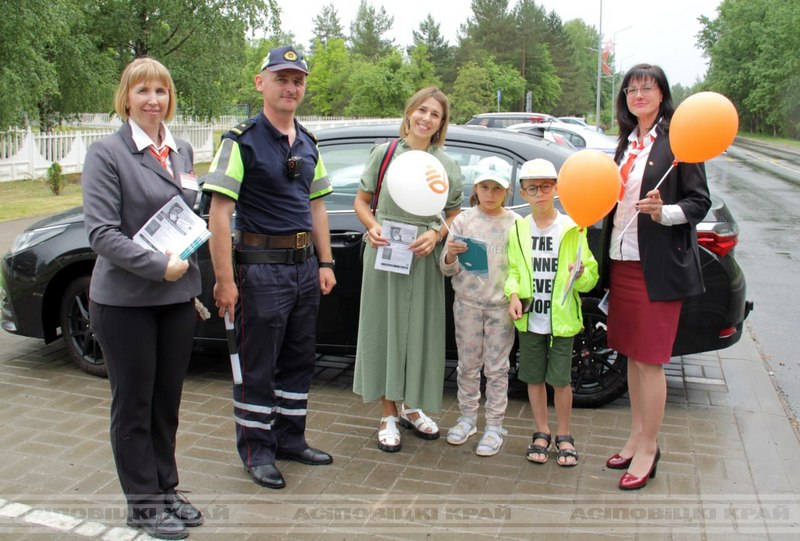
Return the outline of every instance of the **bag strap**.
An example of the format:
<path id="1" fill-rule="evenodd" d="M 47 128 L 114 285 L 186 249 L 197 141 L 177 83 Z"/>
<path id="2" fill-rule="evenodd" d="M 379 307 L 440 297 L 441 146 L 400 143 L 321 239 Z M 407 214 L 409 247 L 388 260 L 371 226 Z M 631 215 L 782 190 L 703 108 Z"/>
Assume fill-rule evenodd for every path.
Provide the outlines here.
<path id="1" fill-rule="evenodd" d="M 379 196 L 381 190 L 383 179 L 394 154 L 399 141 L 399 139 L 395 138 L 390 143 L 387 148 L 383 157 L 379 171 L 377 182 L 376 190 L 373 197 L 371 209 L 374 216 L 376 213 Z"/>

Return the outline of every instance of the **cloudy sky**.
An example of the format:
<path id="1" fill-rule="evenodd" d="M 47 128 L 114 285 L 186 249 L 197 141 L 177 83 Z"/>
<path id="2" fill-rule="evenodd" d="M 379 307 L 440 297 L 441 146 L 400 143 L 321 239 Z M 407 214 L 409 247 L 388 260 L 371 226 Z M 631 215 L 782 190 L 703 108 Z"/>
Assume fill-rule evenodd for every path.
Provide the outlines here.
<path id="1" fill-rule="evenodd" d="M 621 71 L 639 62 L 657 63 L 664 68 L 671 83 L 679 83 L 689 87 L 706 73 L 706 62 L 695 44 L 700 25 L 696 19 L 701 15 L 716 19 L 716 9 L 722 0 L 610 0 L 537 0 L 537 4 L 549 11 L 555 10 L 564 22 L 578 17 L 597 28 L 600 24 L 600 5 L 602 1 L 602 32 L 606 41 L 616 38 L 617 69 Z M 471 15 L 471 0 L 368 0 L 377 8 L 381 6 L 394 18 L 394 27 L 389 36 L 399 45 L 406 45 L 412 42 L 412 32 L 429 13 L 440 24 L 443 36 L 454 45 L 459 28 Z M 277 0 L 282 12 L 282 28 L 293 31 L 300 43 L 307 46 L 310 41 L 314 18 L 326 4 L 333 3 L 347 34 L 358 8 L 359 0 Z M 517 1 L 509 0 L 509 7 L 514 6 Z"/>

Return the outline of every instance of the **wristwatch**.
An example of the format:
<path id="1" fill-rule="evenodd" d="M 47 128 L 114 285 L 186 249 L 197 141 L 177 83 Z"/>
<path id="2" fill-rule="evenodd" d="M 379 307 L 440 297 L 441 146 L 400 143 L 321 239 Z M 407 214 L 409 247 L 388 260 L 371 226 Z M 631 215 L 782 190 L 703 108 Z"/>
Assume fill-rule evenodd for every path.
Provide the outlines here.
<path id="1" fill-rule="evenodd" d="M 320 268 L 326 268 L 335 269 L 335 260 L 334 260 L 327 262 L 321 261 L 318 263 Z"/>

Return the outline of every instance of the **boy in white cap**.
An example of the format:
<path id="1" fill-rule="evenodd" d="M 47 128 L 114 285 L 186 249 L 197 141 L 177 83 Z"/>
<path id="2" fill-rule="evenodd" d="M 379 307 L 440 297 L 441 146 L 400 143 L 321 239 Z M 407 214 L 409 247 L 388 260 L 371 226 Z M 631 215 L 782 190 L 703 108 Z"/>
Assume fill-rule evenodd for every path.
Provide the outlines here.
<path id="1" fill-rule="evenodd" d="M 539 464 L 547 463 L 551 437 L 548 421 L 546 382 L 553 387 L 557 427 L 555 442 L 558 465 L 567 467 L 578 465 L 578 456 L 570 430 L 572 400 L 571 381 L 572 340 L 583 327 L 579 292 L 589 292 L 598 280 L 597 264 L 588 246 L 585 232 L 568 216 L 559 212 L 554 205 L 556 191 L 557 174 L 552 162 L 536 158 L 523 164 L 520 174 L 520 194 L 530 205 L 532 215 L 516 221 L 510 231 L 508 242 L 509 271 L 504 290 L 510 302 L 508 310 L 519 332 L 519 379 L 528 384 L 528 394 L 536 428 L 526 454 L 527 460 Z M 568 285 L 580 249 L 581 260 L 573 286 Z"/>
<path id="2" fill-rule="evenodd" d="M 502 428 L 507 402 L 509 354 L 514 342 L 514 326 L 507 312 L 507 302 L 503 290 L 508 268 L 506 253 L 508 230 L 520 216 L 504 207 L 510 182 L 510 164 L 499 157 L 488 157 L 477 164 L 469 210 L 459 214 L 452 223 L 446 247 L 441 256 L 441 269 L 444 274 L 452 277 L 452 283 L 455 294 L 453 306 L 456 340 L 459 353 L 457 376 L 460 416 L 455 426 L 448 430 L 447 442 L 454 445 L 464 444 L 471 435 L 477 432 L 477 414 L 480 398 L 481 368 L 486 378 L 485 431 L 476 448 L 478 456 L 493 456 L 500 450 L 506 430 Z M 485 268 L 469 267 L 465 261 L 459 261 L 459 255 L 468 251 L 468 245 L 458 237 L 467 237 L 485 242 L 487 258 Z"/>

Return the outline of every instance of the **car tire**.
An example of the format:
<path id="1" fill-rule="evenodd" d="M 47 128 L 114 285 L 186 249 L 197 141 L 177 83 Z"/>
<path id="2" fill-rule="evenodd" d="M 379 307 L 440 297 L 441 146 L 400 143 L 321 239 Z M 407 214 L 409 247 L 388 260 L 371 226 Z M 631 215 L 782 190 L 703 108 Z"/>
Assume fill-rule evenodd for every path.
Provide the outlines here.
<path id="1" fill-rule="evenodd" d="M 78 278 L 68 284 L 61 299 L 59 315 L 62 334 L 68 353 L 79 368 L 88 373 L 97 376 L 106 377 L 107 373 L 101 348 L 91 325 L 89 317 L 89 292 L 90 276 L 86 275 Z"/>
<path id="2" fill-rule="evenodd" d="M 607 316 L 599 307 L 600 299 L 592 297 L 582 297 L 582 307 L 584 326 L 583 331 L 574 337 L 572 371 L 573 405 L 577 407 L 599 407 L 610 403 L 627 393 L 627 358 L 607 346 Z"/>

